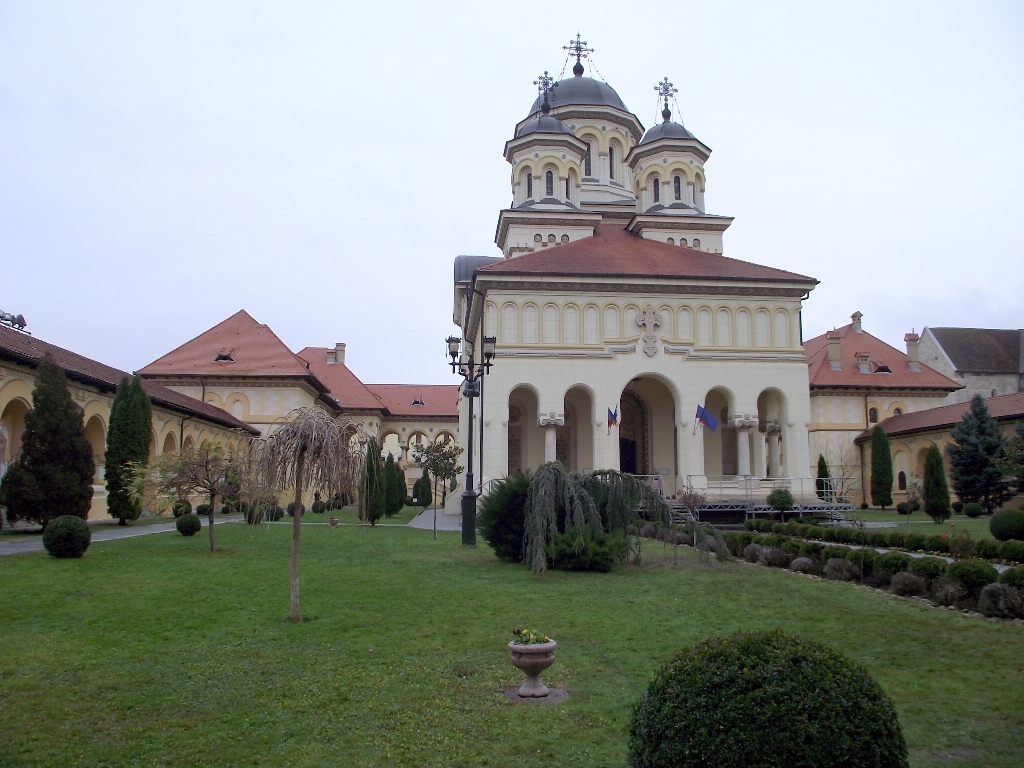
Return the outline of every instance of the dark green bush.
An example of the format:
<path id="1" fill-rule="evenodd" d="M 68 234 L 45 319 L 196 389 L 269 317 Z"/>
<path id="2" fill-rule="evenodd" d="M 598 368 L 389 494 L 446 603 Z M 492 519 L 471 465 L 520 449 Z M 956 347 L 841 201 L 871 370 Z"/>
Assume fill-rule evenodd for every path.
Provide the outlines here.
<path id="1" fill-rule="evenodd" d="M 201 530 L 202 524 L 199 517 L 195 514 L 188 513 L 177 518 L 176 525 L 177 530 L 184 536 L 193 536 Z"/>
<path id="2" fill-rule="evenodd" d="M 919 596 L 927 593 L 927 583 L 925 579 L 919 576 L 909 572 L 901 572 L 893 575 L 891 579 L 890 586 L 892 593 L 901 596 Z"/>
<path id="3" fill-rule="evenodd" d="M 936 552 L 945 553 L 949 552 L 949 546 L 948 537 L 940 534 L 927 536 L 925 543 L 924 549 L 931 552 Z"/>
<path id="4" fill-rule="evenodd" d="M 795 505 L 794 499 L 792 493 L 788 488 L 780 487 L 772 491 L 767 497 L 766 502 L 772 509 L 782 513 L 792 510 Z"/>
<path id="5" fill-rule="evenodd" d="M 1019 589 L 1004 583 L 992 583 L 983 587 L 979 594 L 978 609 L 983 615 L 991 617 L 1012 619 L 1024 617 L 1024 597 Z"/>
<path id="6" fill-rule="evenodd" d="M 880 546 L 885 546 L 895 548 L 904 548 L 906 536 L 902 531 L 889 531 L 884 534 L 885 544 Z"/>
<path id="7" fill-rule="evenodd" d="M 294 517 L 296 505 L 295 502 L 292 502 L 287 505 L 286 510 L 288 515 Z M 305 513 L 305 508 L 304 504 L 299 504 L 299 514 L 300 516 Z"/>
<path id="8" fill-rule="evenodd" d="M 985 559 L 998 559 L 1000 556 L 1000 543 L 990 539 L 980 539 L 973 543 L 973 553 L 975 557 Z"/>
<path id="9" fill-rule="evenodd" d="M 279 521 L 283 518 L 284 514 L 284 509 L 279 506 L 275 506 L 270 516 L 271 521 Z"/>
<path id="10" fill-rule="evenodd" d="M 81 558 L 91 543 L 91 532 L 88 525 L 80 516 L 64 515 L 53 519 L 47 524 L 42 537 L 44 547 L 54 558 Z"/>
<path id="11" fill-rule="evenodd" d="M 310 511 L 314 514 L 322 514 L 325 510 L 326 506 L 325 502 L 319 500 L 315 500 L 311 506 Z"/>
<path id="12" fill-rule="evenodd" d="M 1020 541 L 1015 539 L 1011 539 L 1001 543 L 1000 546 L 999 556 L 1004 560 L 1011 562 L 1024 563 L 1024 541 Z"/>
<path id="13" fill-rule="evenodd" d="M 860 571 L 860 578 L 865 578 L 873 573 L 874 565 L 879 556 L 877 552 L 869 548 L 862 548 L 860 549 L 851 549 L 847 554 L 847 561 L 857 566 Z"/>
<path id="14" fill-rule="evenodd" d="M 207 503 L 198 505 L 195 509 L 195 514 L 201 516 L 209 514 L 210 510 L 210 505 Z"/>
<path id="15" fill-rule="evenodd" d="M 607 534 L 597 531 L 592 531 L 585 534 L 581 545 L 575 533 L 556 534 L 545 549 L 545 553 L 548 559 L 548 567 L 554 570 L 609 572 L 627 556 L 628 544 L 624 536 L 617 534 Z"/>
<path id="16" fill-rule="evenodd" d="M 632 768 L 735 768 L 741 766 L 842 766 L 846 768 L 902 768 L 907 765 L 907 751 L 893 703 L 863 668 L 827 646 L 775 630 L 770 632 L 742 633 L 724 638 L 706 640 L 684 651 L 659 672 L 633 710 L 627 757 Z"/>
<path id="17" fill-rule="evenodd" d="M 946 561 L 939 558 L 927 557 L 912 558 L 908 570 L 912 574 L 919 576 L 930 581 L 932 581 L 945 575 L 948 564 Z"/>
<path id="18" fill-rule="evenodd" d="M 521 562 L 524 555 L 524 538 L 525 506 L 531 480 L 529 473 L 518 473 L 495 482 L 481 504 L 479 514 L 481 536 L 494 551 L 497 557 L 508 562 Z"/>
<path id="19" fill-rule="evenodd" d="M 911 534 L 905 534 L 903 548 L 913 551 L 917 551 L 924 550 L 928 538 L 921 534 Z"/>
<path id="20" fill-rule="evenodd" d="M 221 515 L 230 515 L 237 514 L 239 510 L 239 506 L 237 502 L 233 500 L 229 500 L 224 502 L 220 510 Z"/>
<path id="21" fill-rule="evenodd" d="M 187 500 L 183 499 L 179 499 L 174 502 L 172 506 L 172 513 L 175 518 L 180 517 L 185 514 L 191 513 L 192 509 L 191 503 Z"/>
<path id="22" fill-rule="evenodd" d="M 1004 583 L 1024 591 L 1024 568 L 1018 567 L 1012 567 L 1007 569 L 1000 575 L 999 579 L 1000 583 Z"/>
<path id="23" fill-rule="evenodd" d="M 990 564 L 980 560 L 970 559 L 954 562 L 948 566 L 946 575 L 959 581 L 971 596 L 977 596 L 983 587 L 998 580 L 999 572 Z"/>
<path id="24" fill-rule="evenodd" d="M 912 560 L 908 555 L 896 552 L 891 552 L 878 556 L 874 564 L 874 572 L 884 581 L 887 573 L 889 579 L 894 574 L 908 570 Z"/>
<path id="25" fill-rule="evenodd" d="M 955 514 L 959 514 L 963 513 L 965 506 L 962 501 L 957 500 L 952 503 L 952 509 Z"/>
<path id="26" fill-rule="evenodd" d="M 854 530 L 846 528 L 838 528 L 831 531 L 831 540 L 837 543 L 844 544 L 850 544 L 854 543 Z"/>
<path id="27" fill-rule="evenodd" d="M 1003 509 L 996 512 L 990 520 L 990 530 L 993 537 L 1001 541 L 1006 541 L 1012 539 L 1024 541 L 1024 510 Z"/>
<path id="28" fill-rule="evenodd" d="M 966 504 L 961 504 L 963 514 L 971 518 L 978 518 L 984 513 L 984 509 L 983 505 L 977 502 L 970 502 Z"/>
<path id="29" fill-rule="evenodd" d="M 843 546 L 824 546 L 820 555 L 820 559 L 824 561 L 831 559 L 837 558 L 845 560 L 847 555 L 851 550 L 847 547 Z"/>
<path id="30" fill-rule="evenodd" d="M 907 502 L 899 502 L 896 506 L 896 510 L 898 514 L 903 515 L 909 515 L 912 513 L 912 509 L 911 505 Z"/>
<path id="31" fill-rule="evenodd" d="M 865 501 L 860 504 L 860 509 L 862 510 L 866 510 L 870 507 L 869 506 L 868 502 Z"/>

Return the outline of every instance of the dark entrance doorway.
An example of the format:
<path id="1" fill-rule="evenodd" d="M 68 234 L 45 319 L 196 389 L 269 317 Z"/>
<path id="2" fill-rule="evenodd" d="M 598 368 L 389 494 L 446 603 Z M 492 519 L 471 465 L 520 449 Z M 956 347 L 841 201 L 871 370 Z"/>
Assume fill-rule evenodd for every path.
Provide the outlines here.
<path id="1" fill-rule="evenodd" d="M 629 439 L 620 437 L 619 442 L 620 464 L 620 471 L 632 474 L 637 474 L 637 445 L 636 441 Z"/>

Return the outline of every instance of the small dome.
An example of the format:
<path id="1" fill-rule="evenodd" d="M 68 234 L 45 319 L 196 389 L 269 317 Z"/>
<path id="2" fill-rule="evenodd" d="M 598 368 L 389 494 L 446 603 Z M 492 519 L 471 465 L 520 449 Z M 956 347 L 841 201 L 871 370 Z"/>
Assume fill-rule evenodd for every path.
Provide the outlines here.
<path id="1" fill-rule="evenodd" d="M 559 120 L 547 114 L 542 115 L 527 122 L 516 133 L 516 138 L 520 138 L 527 135 L 534 134 L 561 134 L 574 135 L 571 129 Z"/>
<path id="2" fill-rule="evenodd" d="M 627 108 L 613 88 L 606 83 L 592 78 L 575 75 L 574 77 L 563 79 L 548 91 L 552 108 L 574 105 L 584 105 L 605 106 L 628 112 Z M 540 112 L 543 99 L 542 95 L 537 97 L 531 108 L 530 115 Z"/>
<path id="3" fill-rule="evenodd" d="M 656 125 L 647 131 L 639 143 L 639 145 L 644 145 L 663 138 L 674 139 L 689 139 L 694 140 L 697 138 L 682 125 L 666 119 L 663 123 Z"/>

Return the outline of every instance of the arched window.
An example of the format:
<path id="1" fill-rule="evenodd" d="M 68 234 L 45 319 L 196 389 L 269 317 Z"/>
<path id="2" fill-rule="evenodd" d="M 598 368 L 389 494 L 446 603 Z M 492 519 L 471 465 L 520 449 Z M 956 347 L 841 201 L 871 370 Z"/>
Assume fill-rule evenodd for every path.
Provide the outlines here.
<path id="1" fill-rule="evenodd" d="M 570 201 L 570 178 L 567 176 L 565 179 L 565 197 L 566 201 Z"/>
<path id="2" fill-rule="evenodd" d="M 903 414 L 903 410 L 901 408 L 897 407 L 898 408 L 895 408 L 893 412 L 894 416 L 898 416 Z"/>
<path id="3" fill-rule="evenodd" d="M 549 170 L 545 174 L 545 194 L 549 197 L 553 196 L 553 172 Z"/>
<path id="4" fill-rule="evenodd" d="M 526 195 L 527 199 L 533 198 L 533 180 L 532 171 L 529 169 L 527 169 L 525 178 L 526 182 Z"/>
<path id="5" fill-rule="evenodd" d="M 610 145 L 608 154 L 609 160 L 609 175 L 610 179 L 615 180 L 615 149 L 614 145 Z"/>
<path id="6" fill-rule="evenodd" d="M 584 160 L 584 173 L 586 177 L 592 177 L 592 145 L 589 141 L 587 144 L 587 148 Z"/>
<path id="7" fill-rule="evenodd" d="M 905 471 L 900 471 L 898 474 L 898 489 L 901 491 L 907 491 L 907 477 Z"/>
<path id="8" fill-rule="evenodd" d="M 686 238 L 681 238 L 680 241 L 680 246 L 687 247 L 688 243 Z"/>
<path id="9" fill-rule="evenodd" d="M 693 241 L 693 246 L 691 246 L 695 249 L 700 249 L 701 245 L 701 243 L 699 239 L 695 238 Z"/>
<path id="10" fill-rule="evenodd" d="M 677 174 L 674 178 L 674 199 L 678 201 L 681 200 L 681 178 Z"/>
<path id="11" fill-rule="evenodd" d="M 878 412 L 877 408 L 869 408 L 869 423 L 874 424 L 878 422 Z"/>
<path id="12" fill-rule="evenodd" d="M 670 237 L 667 240 L 667 244 L 672 245 L 676 244 L 674 238 Z"/>
<path id="13" fill-rule="evenodd" d="M 660 202 L 660 180 L 656 177 L 652 180 L 653 198 L 654 202 L 656 203 Z"/>

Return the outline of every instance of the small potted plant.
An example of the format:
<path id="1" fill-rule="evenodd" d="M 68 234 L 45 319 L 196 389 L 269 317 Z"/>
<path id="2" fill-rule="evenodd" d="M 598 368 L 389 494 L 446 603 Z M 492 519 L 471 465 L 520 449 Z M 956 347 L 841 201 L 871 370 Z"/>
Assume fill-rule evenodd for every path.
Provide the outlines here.
<path id="1" fill-rule="evenodd" d="M 329 519 L 329 523 L 331 527 L 336 527 L 338 524 L 338 518 L 332 513 Z"/>
<path id="2" fill-rule="evenodd" d="M 525 698 L 541 698 L 549 695 L 549 690 L 539 678 L 540 673 L 552 665 L 555 659 L 554 652 L 558 643 L 541 633 L 525 628 L 517 628 L 513 630 L 514 640 L 507 644 L 512 664 L 525 673 L 527 678 L 518 691 L 519 696 Z"/>

